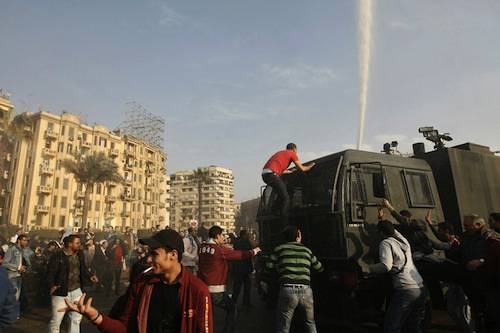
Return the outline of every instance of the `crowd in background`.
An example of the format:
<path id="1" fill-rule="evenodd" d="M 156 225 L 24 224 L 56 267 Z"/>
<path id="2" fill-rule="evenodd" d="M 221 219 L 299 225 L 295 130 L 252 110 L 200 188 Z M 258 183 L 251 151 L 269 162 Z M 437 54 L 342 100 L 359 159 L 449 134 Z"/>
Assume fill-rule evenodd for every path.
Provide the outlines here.
<path id="1" fill-rule="evenodd" d="M 70 235 L 77 234 L 81 241 L 81 249 L 85 265 L 90 273 L 95 275 L 98 282 L 93 285 L 92 289 L 108 298 L 112 294 L 119 295 L 123 292 L 122 288 L 130 283 L 146 269 L 150 266 L 151 258 L 148 247 L 139 243 L 137 231 L 129 227 L 125 228 L 106 226 L 101 230 L 86 228 L 81 228 L 76 231 L 71 227 L 61 230 L 55 239 L 42 239 L 36 232 L 24 233 L 21 227 L 12 235 L 0 238 L 0 265 L 5 269 L 0 272 L 0 279 L 8 280 L 11 287 L 10 293 L 15 296 L 7 301 L 13 311 L 9 311 L 6 304 L 0 312 L 0 333 L 3 326 L 13 322 L 24 314 L 31 312 L 33 306 L 50 306 L 51 296 L 47 279 L 50 259 L 54 254 L 63 250 L 64 246 L 64 239 Z M 191 273 L 196 274 L 198 269 L 198 254 L 201 243 L 208 240 L 208 228 L 204 225 L 197 229 L 191 228 L 181 231 L 185 249 L 182 258 L 182 265 Z M 236 295 L 244 288 L 244 306 L 250 306 L 250 275 L 253 271 L 253 263 L 250 259 L 242 262 L 235 263 L 232 269 L 231 279 L 234 283 L 234 288 Z M 226 235 L 227 245 L 236 249 L 246 250 L 255 247 L 255 241 L 256 235 L 243 230 L 239 238 L 232 233 Z M 161 230 L 159 226 L 150 229 L 148 234 L 154 234 Z M 10 314 L 4 318 L 1 312 Z M 7 294 L 9 290 L 1 290 Z"/>

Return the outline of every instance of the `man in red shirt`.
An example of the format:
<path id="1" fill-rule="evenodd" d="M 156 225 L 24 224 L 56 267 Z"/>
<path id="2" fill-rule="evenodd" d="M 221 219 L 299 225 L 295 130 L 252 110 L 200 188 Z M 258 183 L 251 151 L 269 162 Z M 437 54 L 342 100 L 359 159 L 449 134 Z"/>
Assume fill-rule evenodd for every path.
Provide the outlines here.
<path id="1" fill-rule="evenodd" d="M 228 272 L 228 261 L 244 260 L 253 256 L 260 252 L 260 248 L 258 247 L 248 251 L 238 251 L 224 246 L 225 240 L 222 227 L 214 226 L 209 229 L 208 235 L 210 239 L 202 244 L 199 250 L 199 266 L 198 277 L 207 284 L 209 290 L 212 298 L 213 304 L 226 311 L 226 317 L 223 330 L 214 330 L 217 332 L 233 332 L 234 328 L 235 314 L 235 305 L 233 300 L 226 294 L 226 284 Z"/>
<path id="2" fill-rule="evenodd" d="M 289 170 L 288 168 L 292 162 L 294 163 L 297 168 L 303 172 L 309 171 L 314 165 L 314 162 L 306 166 L 301 164 L 297 155 L 297 146 L 293 143 L 288 143 L 285 150 L 283 150 L 276 153 L 267 161 L 262 170 L 262 180 L 275 191 L 277 192 L 279 200 L 281 201 L 281 214 L 283 226 L 284 228 L 288 223 L 288 212 L 290 204 L 290 198 L 285 184 L 280 177 L 283 174 L 293 173 L 295 170 Z"/>
<path id="3" fill-rule="evenodd" d="M 65 301 L 68 308 L 63 310 L 78 312 L 94 323 L 101 332 L 110 333 L 148 333 L 169 332 L 192 333 L 213 333 L 212 310 L 212 304 L 207 286 L 201 281 L 182 267 L 181 260 L 184 249 L 182 237 L 175 230 L 167 229 L 154 234 L 151 238 L 141 239 L 140 243 L 149 246 L 152 256 L 152 272 L 144 273 L 133 282 L 127 295 L 125 307 L 118 320 L 101 313 L 92 306 L 92 297 L 85 301 L 85 294 L 76 302 Z"/>

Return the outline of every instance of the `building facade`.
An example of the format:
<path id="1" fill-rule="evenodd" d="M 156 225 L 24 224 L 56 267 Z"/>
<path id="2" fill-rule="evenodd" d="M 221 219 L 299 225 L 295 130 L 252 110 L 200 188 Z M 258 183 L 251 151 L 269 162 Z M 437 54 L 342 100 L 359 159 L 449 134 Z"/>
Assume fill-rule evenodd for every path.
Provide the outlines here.
<path id="1" fill-rule="evenodd" d="M 168 222 L 168 215 L 166 207 L 166 156 L 163 151 L 136 138 L 109 131 L 107 128 L 99 125 L 89 126 L 81 122 L 78 116 L 67 113 L 59 115 L 41 111 L 31 115 L 33 126 L 25 131 L 31 131 L 30 135 L 16 141 L 13 150 L 9 183 L 10 192 L 7 204 L 9 209 L 7 218 L 11 224 L 22 226 L 27 230 L 38 229 L 60 229 L 68 226 L 77 227 L 89 226 L 100 229 L 105 225 L 124 227 L 128 226 L 139 229 L 148 228 L 158 225 L 165 226 Z M 117 164 L 124 179 L 124 184 L 112 183 L 96 184 L 92 190 L 90 207 L 87 222 L 82 221 L 84 189 L 62 165 L 64 159 L 73 159 L 80 154 L 88 154 L 102 151 Z"/>
<path id="2" fill-rule="evenodd" d="M 185 229 L 194 224 L 207 226 L 218 225 L 228 231 L 234 231 L 235 215 L 234 190 L 234 177 L 232 171 L 223 167 L 213 166 L 198 168 L 203 177 L 193 171 L 181 171 L 170 175 L 170 226 L 175 229 L 180 230 Z M 199 214 L 201 208 L 201 222 Z"/>
<path id="3" fill-rule="evenodd" d="M 8 221 L 6 218 L 7 208 L 6 203 L 9 192 L 9 180 L 12 156 L 12 144 L 7 133 L 14 107 L 11 102 L 8 94 L 0 90 L 0 224 L 6 225 Z"/>

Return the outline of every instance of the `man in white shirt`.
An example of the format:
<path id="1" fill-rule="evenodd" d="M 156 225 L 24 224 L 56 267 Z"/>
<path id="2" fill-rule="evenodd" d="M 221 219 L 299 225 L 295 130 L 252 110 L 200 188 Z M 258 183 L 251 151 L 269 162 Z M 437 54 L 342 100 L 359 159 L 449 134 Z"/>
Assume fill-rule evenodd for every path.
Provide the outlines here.
<path id="1" fill-rule="evenodd" d="M 384 328 L 385 333 L 389 332 L 394 333 L 398 332 L 421 333 L 420 325 L 425 315 L 425 304 L 427 296 L 427 292 L 423 284 L 423 280 L 413 262 L 411 250 L 409 242 L 396 230 L 391 222 L 386 220 L 382 220 L 377 224 L 377 229 L 383 238 L 379 246 L 379 256 L 380 262 L 369 267 L 371 273 L 378 274 L 390 274 L 392 279 L 393 291 L 390 303 L 386 313 Z"/>
<path id="2" fill-rule="evenodd" d="M 198 245 L 194 235 L 194 230 L 191 226 L 190 228 L 188 228 L 186 236 L 183 238 L 184 248 L 184 252 L 182 256 L 182 264 L 190 273 L 196 274 L 197 269 L 198 257 Z"/>

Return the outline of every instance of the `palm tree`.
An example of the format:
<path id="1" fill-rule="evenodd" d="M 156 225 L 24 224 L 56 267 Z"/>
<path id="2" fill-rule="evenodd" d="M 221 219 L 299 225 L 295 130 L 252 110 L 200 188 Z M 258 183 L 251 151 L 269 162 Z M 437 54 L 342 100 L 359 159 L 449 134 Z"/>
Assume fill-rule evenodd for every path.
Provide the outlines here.
<path id="1" fill-rule="evenodd" d="M 75 160 L 71 159 L 64 160 L 62 164 L 66 170 L 68 172 L 73 174 L 77 182 L 85 188 L 82 218 L 82 226 L 86 226 L 89 209 L 91 192 L 95 184 L 101 184 L 107 182 L 123 183 L 123 178 L 118 171 L 118 165 L 111 159 L 102 152 L 98 152 L 91 155 L 78 155 Z"/>
<path id="2" fill-rule="evenodd" d="M 207 183 L 209 179 L 209 175 L 207 170 L 203 170 L 202 168 L 198 168 L 195 170 L 193 170 L 193 179 L 194 183 L 196 183 L 198 191 L 198 225 L 201 226 L 202 224 L 202 206 L 203 202 L 202 197 L 202 191 L 203 185 Z"/>

